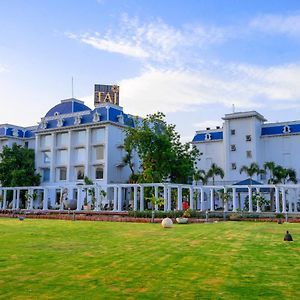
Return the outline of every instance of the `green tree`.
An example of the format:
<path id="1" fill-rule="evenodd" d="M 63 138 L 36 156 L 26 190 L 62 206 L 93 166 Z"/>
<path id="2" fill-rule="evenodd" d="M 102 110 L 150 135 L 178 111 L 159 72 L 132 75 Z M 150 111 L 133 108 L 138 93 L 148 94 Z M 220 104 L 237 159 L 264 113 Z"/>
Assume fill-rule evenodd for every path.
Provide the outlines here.
<path id="1" fill-rule="evenodd" d="M 215 178 L 216 176 L 220 176 L 223 180 L 224 176 L 224 172 L 223 169 L 216 164 L 214 163 L 212 163 L 210 168 L 207 172 L 207 176 L 206 174 L 207 179 L 212 178 L 213 185 L 215 185 Z"/>
<path id="2" fill-rule="evenodd" d="M 250 183 L 252 183 L 253 177 L 256 173 L 256 175 L 265 174 L 265 170 L 261 169 L 257 163 L 254 162 L 249 165 L 251 166 L 242 166 L 240 170 L 240 174 L 242 174 L 244 171 L 250 178 Z"/>
<path id="3" fill-rule="evenodd" d="M 125 149 L 128 154 L 125 162 L 133 167 L 132 162 L 132 154 L 135 150 L 141 161 L 141 173 L 137 175 L 132 167 L 131 172 L 136 178 L 138 182 L 160 182 L 168 179 L 172 182 L 179 183 L 187 183 L 192 177 L 194 173 L 194 165 L 199 155 L 199 151 L 195 147 L 191 147 L 189 143 L 184 144 L 180 142 L 180 136 L 175 130 L 175 126 L 166 122 L 164 113 L 159 112 L 148 116 L 141 121 L 137 121 L 134 128 L 125 128 L 126 137 L 124 143 Z"/>
<path id="4" fill-rule="evenodd" d="M 290 168 L 285 168 L 279 165 L 276 165 L 274 162 L 270 161 L 269 162 L 265 162 L 264 166 L 265 170 L 269 170 L 269 176 L 268 183 L 271 184 L 285 183 L 290 182 L 297 183 L 297 176 L 295 170 Z M 274 189 L 272 188 L 271 187 L 270 192 L 271 211 L 273 211 L 275 205 L 274 193 Z"/>
<path id="5" fill-rule="evenodd" d="M 267 173 L 269 174 L 268 183 L 269 184 L 274 184 L 274 171 L 276 167 L 276 166 L 275 162 L 271 161 L 268 161 L 264 163 L 264 168 L 266 172 Z M 273 211 L 275 204 L 274 193 L 274 189 L 272 188 L 270 188 L 270 210 Z"/>
<path id="6" fill-rule="evenodd" d="M 40 175 L 35 173 L 35 162 L 34 164 L 35 157 L 34 150 L 23 147 L 19 145 L 14 144 L 11 148 L 5 145 L 1 154 L 0 152 L 0 181 L 3 186 L 11 187 L 16 186 L 36 186 L 40 184 Z"/>
<path id="7" fill-rule="evenodd" d="M 296 184 L 297 183 L 297 179 L 295 170 L 290 168 L 285 168 L 279 165 L 275 167 L 273 172 L 274 176 L 274 182 L 275 184 L 280 183 L 286 184 L 288 182 L 292 182 Z"/>
<path id="8" fill-rule="evenodd" d="M 206 175 L 206 179 L 212 178 L 212 182 L 214 186 L 215 184 L 215 177 L 218 176 L 222 178 L 223 180 L 224 176 L 224 172 L 223 169 L 216 164 L 214 163 L 212 163 L 210 168 L 207 172 Z M 215 190 L 213 190 L 213 204 L 215 208 Z"/>
<path id="9" fill-rule="evenodd" d="M 264 163 L 264 169 L 266 172 L 266 174 L 268 170 L 269 175 L 268 184 L 273 184 L 274 182 L 274 170 L 276 166 L 276 165 L 273 161 L 269 161 Z"/>
<path id="10" fill-rule="evenodd" d="M 200 169 L 198 170 L 196 170 L 194 174 L 193 178 L 196 183 L 197 184 L 200 180 L 202 184 L 203 185 L 207 184 L 207 175 L 205 171 L 206 170 Z"/>

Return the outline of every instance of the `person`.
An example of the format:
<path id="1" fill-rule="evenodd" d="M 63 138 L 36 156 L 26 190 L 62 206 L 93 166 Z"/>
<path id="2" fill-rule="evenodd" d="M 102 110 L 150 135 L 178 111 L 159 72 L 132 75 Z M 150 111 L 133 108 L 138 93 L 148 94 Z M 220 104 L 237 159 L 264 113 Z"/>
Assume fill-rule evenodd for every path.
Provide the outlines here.
<path id="1" fill-rule="evenodd" d="M 284 241 L 293 241 L 293 239 L 290 233 L 288 232 L 290 231 L 286 231 L 286 233 L 284 237 Z"/>

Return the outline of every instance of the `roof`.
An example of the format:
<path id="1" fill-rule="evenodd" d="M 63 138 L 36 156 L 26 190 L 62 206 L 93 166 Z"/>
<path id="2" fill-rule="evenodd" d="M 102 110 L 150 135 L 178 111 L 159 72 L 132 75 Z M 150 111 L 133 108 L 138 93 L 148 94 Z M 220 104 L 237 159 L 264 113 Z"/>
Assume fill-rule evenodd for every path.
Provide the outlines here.
<path id="1" fill-rule="evenodd" d="M 67 99 L 52 108 L 41 121 L 38 128 L 38 131 L 45 130 L 51 130 L 55 129 L 60 128 L 60 129 L 73 126 L 83 126 L 88 125 L 95 124 L 103 122 L 111 122 L 123 126 L 127 126 L 134 127 L 134 117 L 124 113 L 122 107 L 108 103 L 104 103 L 99 105 L 93 110 L 84 105 L 81 101 L 74 99 Z"/>
<path id="2" fill-rule="evenodd" d="M 264 116 L 255 111 L 249 111 L 245 112 L 238 112 L 227 114 L 224 115 L 226 116 L 221 119 L 225 120 L 238 119 L 242 118 L 246 118 L 255 117 L 264 122 L 267 121 L 264 117 Z"/>
<path id="3" fill-rule="evenodd" d="M 84 105 L 84 102 L 74 98 L 69 98 L 71 99 L 62 100 L 61 103 L 55 106 L 49 110 L 45 116 L 46 117 L 51 117 L 64 114 L 68 114 L 85 111 L 89 111 L 91 110 L 88 106 Z"/>
<path id="4" fill-rule="evenodd" d="M 246 185 L 244 186 L 257 185 L 262 185 L 262 183 L 257 181 L 250 178 L 247 178 L 247 179 L 240 181 L 232 185 L 237 185 L 241 186 Z M 236 192 L 248 192 L 248 188 L 238 188 L 237 187 Z M 270 189 L 268 188 L 261 188 L 260 191 L 263 192 L 269 192 Z"/>

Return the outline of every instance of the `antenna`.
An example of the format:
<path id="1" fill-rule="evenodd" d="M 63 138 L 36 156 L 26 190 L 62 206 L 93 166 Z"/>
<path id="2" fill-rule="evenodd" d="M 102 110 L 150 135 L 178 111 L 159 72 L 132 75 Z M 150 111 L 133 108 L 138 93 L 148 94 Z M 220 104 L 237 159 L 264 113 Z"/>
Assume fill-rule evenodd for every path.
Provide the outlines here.
<path id="1" fill-rule="evenodd" d="M 74 88 L 73 79 L 73 75 L 72 77 L 72 81 L 71 85 L 72 89 L 72 98 L 74 98 Z"/>
<path id="2" fill-rule="evenodd" d="M 235 104 L 232 104 L 232 112 L 235 113 Z"/>

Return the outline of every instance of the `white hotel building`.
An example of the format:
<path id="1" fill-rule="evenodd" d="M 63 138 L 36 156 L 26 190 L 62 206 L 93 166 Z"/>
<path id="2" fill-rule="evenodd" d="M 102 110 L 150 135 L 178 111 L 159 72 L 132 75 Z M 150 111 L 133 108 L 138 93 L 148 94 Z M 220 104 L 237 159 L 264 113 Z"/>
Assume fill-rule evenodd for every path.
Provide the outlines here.
<path id="1" fill-rule="evenodd" d="M 89 108 L 82 101 L 73 98 L 64 100 L 49 110 L 41 119 L 38 126 L 28 127 L 23 127 L 7 124 L 0 125 L 0 152 L 5 145 L 10 146 L 15 143 L 35 150 L 35 164 L 37 172 L 41 175 L 41 187 L 28 187 L 28 193 L 32 194 L 35 189 L 40 191 L 40 200 L 34 205 L 32 200 L 27 208 L 38 208 L 42 204 L 44 210 L 61 204 L 64 188 L 68 189 L 68 199 L 76 200 L 77 210 L 81 210 L 87 190 L 82 187 L 85 175 L 94 182 L 97 193 L 97 209 L 100 209 L 100 202 L 113 202 L 113 210 L 118 211 L 124 210 L 124 203 L 128 205 L 129 200 L 133 202 L 133 209 L 144 210 L 144 188 L 150 184 L 127 184 L 130 173 L 130 168 L 122 162 L 125 155 L 124 144 L 124 128 L 129 126 L 133 127 L 141 120 L 123 112 L 119 102 L 119 86 L 95 85 L 95 108 Z M 204 210 L 208 209 L 213 210 L 221 204 L 215 205 L 214 198 L 220 189 L 231 186 L 233 190 L 232 202 L 228 208 L 235 211 L 239 208 L 243 208 L 243 204 L 238 204 L 239 188 L 234 188 L 233 184 L 245 179 L 246 175 L 240 173 L 240 168 L 244 165 L 249 166 L 252 162 L 256 162 L 262 167 L 264 162 L 271 161 L 288 168 L 292 168 L 300 175 L 300 160 L 298 156 L 298 151 L 300 143 L 300 121 L 290 121 L 279 123 L 266 123 L 266 119 L 256 111 L 225 114 L 223 126 L 212 129 L 208 128 L 197 132 L 192 142 L 200 151 L 201 155 L 197 164 L 198 169 L 208 170 L 213 162 L 223 169 L 225 173 L 225 179 L 216 178 L 216 186 L 205 186 L 165 184 L 151 184 L 155 189 L 155 195 L 163 195 L 164 201 L 164 210 L 182 209 L 182 189 L 188 190 L 190 207 Z M 280 211 L 279 201 L 282 201 L 282 211 L 285 212 L 287 200 L 289 212 L 296 211 L 300 185 L 286 187 L 275 186 L 276 212 Z M 0 187 L 0 194 L 4 199 L 2 207 L 10 207 L 6 201 L 6 193 L 10 189 L 14 192 L 10 204 L 12 208 L 19 208 L 20 196 L 20 190 L 25 188 L 11 188 Z M 259 186 L 248 186 L 243 196 L 252 197 L 252 191 L 259 190 Z M 172 204 L 172 188 L 177 190 L 177 204 Z M 103 189 L 107 191 L 106 199 L 100 199 L 99 192 Z M 139 167 L 139 158 L 134 154 L 134 164 L 137 171 Z M 253 178 L 263 183 L 264 178 Z M 249 200 L 249 211 L 252 211 L 252 204 Z M 195 192 L 199 193 L 197 198 L 193 197 Z M 286 193 L 287 189 L 292 192 Z"/>
<path id="2" fill-rule="evenodd" d="M 0 151 L 4 145 L 10 146 L 14 143 L 35 149 L 35 163 L 37 172 L 41 175 L 41 186 L 57 186 L 82 183 L 85 176 L 102 185 L 117 183 L 126 183 L 130 174 L 129 167 L 123 163 L 124 152 L 124 127 L 133 126 L 137 119 L 130 115 L 124 113 L 122 107 L 118 105 L 118 98 L 113 100 L 114 93 L 110 90 L 118 86 L 101 86 L 103 91 L 97 93 L 101 93 L 102 100 L 98 98 L 93 109 L 86 106 L 82 101 L 73 98 L 64 100 L 49 110 L 41 120 L 38 126 L 25 128 L 7 124 L 0 125 Z M 135 165 L 138 166 L 138 161 L 135 157 Z"/>
<path id="3" fill-rule="evenodd" d="M 198 163 L 198 169 L 208 170 L 213 162 L 223 169 L 225 174 L 223 181 L 229 184 L 235 183 L 246 178 L 246 174 L 240 174 L 241 167 L 245 165 L 249 166 L 252 162 L 256 162 L 262 169 L 264 163 L 268 161 L 272 161 L 284 167 L 294 169 L 299 177 L 300 173 L 300 159 L 299 155 L 300 139 L 300 121 L 291 121 L 276 123 L 266 123 L 266 119 L 262 115 L 255 111 L 250 111 L 246 112 L 239 112 L 227 114 L 223 118 L 223 126 L 204 130 L 197 131 L 192 143 L 196 145 L 202 155 Z M 260 178 L 253 178 L 259 181 L 264 181 L 264 177 Z"/>

